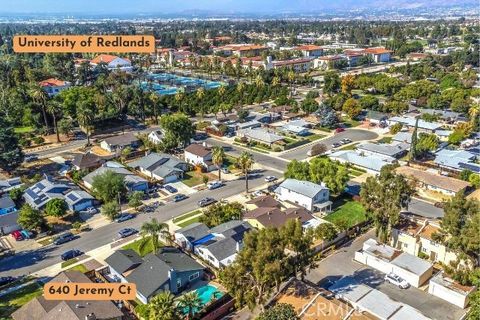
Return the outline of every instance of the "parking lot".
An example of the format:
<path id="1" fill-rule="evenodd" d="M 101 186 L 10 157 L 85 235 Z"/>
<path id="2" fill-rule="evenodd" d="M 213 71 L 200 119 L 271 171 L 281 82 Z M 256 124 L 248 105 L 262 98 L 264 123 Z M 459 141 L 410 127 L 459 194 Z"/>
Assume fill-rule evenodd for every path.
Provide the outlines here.
<path id="1" fill-rule="evenodd" d="M 392 299 L 409 305 L 417 309 L 427 316 L 433 319 L 444 320 L 453 320 L 460 319 L 466 311 L 415 287 L 411 287 L 407 289 L 400 289 L 384 281 L 384 274 L 374 269 L 365 266 L 353 260 L 355 251 L 361 249 L 364 241 L 375 236 L 374 231 L 372 230 L 366 234 L 358 238 L 353 242 L 340 249 L 332 255 L 319 262 L 317 268 L 310 271 L 306 278 L 309 281 L 322 287 L 327 288 L 336 281 L 345 275 L 353 275 L 358 281 L 382 292 L 387 295 Z"/>

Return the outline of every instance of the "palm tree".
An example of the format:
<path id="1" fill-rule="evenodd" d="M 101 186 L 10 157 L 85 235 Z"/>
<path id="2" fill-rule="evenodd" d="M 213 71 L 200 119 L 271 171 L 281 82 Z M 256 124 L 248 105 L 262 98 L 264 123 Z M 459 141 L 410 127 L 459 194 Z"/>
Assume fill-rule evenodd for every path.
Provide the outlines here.
<path id="1" fill-rule="evenodd" d="M 277 86 L 280 84 L 280 78 L 278 76 L 274 76 L 272 80 L 272 86 L 276 87 Z"/>
<path id="2" fill-rule="evenodd" d="M 178 307 L 184 309 L 182 310 L 187 310 L 188 318 L 189 320 L 192 319 L 196 311 L 199 311 L 203 306 L 203 304 L 197 292 L 195 291 L 191 291 L 181 296 L 178 300 Z"/>
<path id="3" fill-rule="evenodd" d="M 90 135 L 92 127 L 92 123 L 94 118 L 94 113 L 93 111 L 87 103 L 82 102 L 84 101 L 80 101 L 78 106 L 77 109 L 77 119 L 79 123 L 79 125 L 85 129 L 85 131 L 87 138 L 87 145 L 90 145 Z"/>
<path id="4" fill-rule="evenodd" d="M 148 320 L 174 320 L 179 319 L 178 310 L 175 303 L 173 294 L 168 291 L 163 291 L 156 296 L 148 303 Z"/>
<path id="5" fill-rule="evenodd" d="M 50 100 L 52 101 L 48 101 L 47 104 L 46 108 L 48 112 L 52 115 L 53 119 L 54 128 L 55 130 L 57 143 L 60 142 L 60 138 L 58 126 L 57 121 L 57 114 L 60 113 L 61 109 L 61 107 L 60 103 L 54 100 Z"/>
<path id="6" fill-rule="evenodd" d="M 246 151 L 243 151 L 240 156 L 237 160 L 236 165 L 242 172 L 244 174 L 246 186 L 246 192 L 248 195 L 248 173 L 251 168 L 252 167 L 254 162 L 252 154 Z"/>
<path id="7" fill-rule="evenodd" d="M 48 130 L 49 127 L 46 112 L 46 108 L 45 110 L 47 99 L 48 101 L 48 96 L 46 92 L 40 86 L 36 85 L 32 85 L 28 92 L 33 101 L 38 104 L 41 108 L 42 113 L 46 129 Z"/>
<path id="8" fill-rule="evenodd" d="M 225 158 L 225 154 L 224 150 L 222 146 L 214 146 L 212 152 L 212 160 L 213 164 L 217 166 L 218 170 L 218 177 L 220 181 L 221 179 L 221 166 L 223 165 Z"/>
<path id="9" fill-rule="evenodd" d="M 159 235 L 166 239 L 170 242 L 170 236 L 168 224 L 158 222 L 158 219 L 152 218 L 150 222 L 144 222 L 142 226 L 140 232 L 143 237 L 143 240 L 139 247 L 141 251 L 149 241 L 152 245 L 153 249 L 153 253 L 157 252 L 160 246 L 159 239 Z"/>
<path id="10" fill-rule="evenodd" d="M 255 85 L 256 83 L 257 88 L 259 88 L 263 87 L 264 83 L 263 78 L 262 79 L 261 75 L 258 75 L 255 80 Z"/>
<path id="11" fill-rule="evenodd" d="M 476 124 L 480 120 L 478 119 L 480 112 L 480 107 L 478 104 L 470 107 L 470 108 L 468 111 L 473 128 L 475 131 Z"/>

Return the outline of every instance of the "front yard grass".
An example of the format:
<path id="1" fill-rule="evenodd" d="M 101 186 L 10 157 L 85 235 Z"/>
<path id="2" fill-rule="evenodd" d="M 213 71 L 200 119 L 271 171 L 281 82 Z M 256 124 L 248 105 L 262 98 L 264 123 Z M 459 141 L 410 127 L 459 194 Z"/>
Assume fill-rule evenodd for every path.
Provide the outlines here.
<path id="1" fill-rule="evenodd" d="M 0 319 L 11 319 L 11 314 L 34 298 L 42 295 L 43 291 L 43 286 L 35 282 L 33 283 L 0 297 Z"/>
<path id="2" fill-rule="evenodd" d="M 384 137 L 380 139 L 376 142 L 380 143 L 384 143 L 387 144 L 392 142 L 393 137 Z"/>
<path id="3" fill-rule="evenodd" d="M 72 258 L 74 259 L 70 259 L 61 263 L 61 267 L 64 268 L 65 268 L 79 261 L 78 258 Z"/>
<path id="4" fill-rule="evenodd" d="M 141 245 L 144 240 L 143 239 L 139 239 L 135 241 L 122 247 L 123 250 L 129 249 L 133 249 L 135 251 L 142 257 L 143 257 L 149 253 L 153 252 L 153 247 L 151 241 L 147 241 L 147 243 L 142 247 Z"/>
<path id="5" fill-rule="evenodd" d="M 343 118 L 343 123 L 346 127 L 351 128 L 359 126 L 361 123 L 362 122 L 354 119 L 345 118 L 344 120 Z"/>
<path id="6" fill-rule="evenodd" d="M 343 147 L 338 150 L 352 150 L 356 149 L 357 145 L 360 143 L 358 142 L 354 143 L 353 143 Z"/>
<path id="7" fill-rule="evenodd" d="M 194 187 L 198 185 L 203 184 L 203 177 L 204 175 L 209 176 L 205 173 L 203 173 L 196 171 L 189 171 L 184 174 L 184 178 L 181 182 L 190 187 Z"/>
<path id="8" fill-rule="evenodd" d="M 311 142 L 321 139 L 325 137 L 325 135 L 317 134 L 310 134 L 312 135 L 308 135 L 304 137 L 303 138 L 310 141 Z"/>
<path id="9" fill-rule="evenodd" d="M 175 224 L 181 228 L 183 228 L 187 226 L 196 222 L 199 222 L 203 214 L 196 216 L 192 218 L 185 220 L 180 221 L 182 222 L 177 223 Z"/>
<path id="10" fill-rule="evenodd" d="M 33 127 L 29 126 L 26 126 L 22 127 L 18 127 L 14 128 L 14 132 L 18 134 L 20 134 L 32 132 L 35 130 Z"/>
<path id="11" fill-rule="evenodd" d="M 367 220 L 366 212 L 363 206 L 358 202 L 352 200 L 348 200 L 338 207 L 330 214 L 324 217 L 324 219 L 335 224 L 340 224 L 344 225 L 349 228 Z"/>
<path id="12" fill-rule="evenodd" d="M 85 272 L 89 271 L 85 265 L 84 264 L 81 264 L 77 265 L 66 270 L 71 271 L 80 271 L 82 273 L 87 273 Z"/>
<path id="13" fill-rule="evenodd" d="M 192 217 L 201 213 L 202 211 L 198 209 L 181 215 L 172 219 L 172 220 L 174 223 L 191 218 Z"/>

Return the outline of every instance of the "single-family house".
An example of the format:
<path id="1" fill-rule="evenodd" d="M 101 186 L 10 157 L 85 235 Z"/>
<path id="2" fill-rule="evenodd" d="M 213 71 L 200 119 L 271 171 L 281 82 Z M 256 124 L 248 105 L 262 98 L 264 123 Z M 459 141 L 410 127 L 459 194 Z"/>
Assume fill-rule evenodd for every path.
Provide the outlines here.
<path id="1" fill-rule="evenodd" d="M 471 170 L 471 171 L 476 173 L 480 173 L 480 165 L 475 162 L 478 157 L 475 153 L 471 152 L 468 150 L 458 150 L 442 149 L 437 151 L 434 161 L 440 168 L 444 168 L 457 171 L 461 171 L 465 169 Z"/>
<path id="2" fill-rule="evenodd" d="M 412 117 L 396 116 L 388 119 L 387 121 L 390 126 L 395 124 L 398 123 L 402 124 L 403 126 L 407 128 L 412 129 L 415 127 L 416 122 L 416 118 Z M 435 133 L 437 129 L 438 130 L 442 128 L 443 124 L 436 122 L 430 122 L 420 119 L 418 121 L 418 132 L 422 131 L 430 133 Z"/>
<path id="3" fill-rule="evenodd" d="M 124 180 L 126 188 L 129 192 L 140 191 L 148 191 L 148 181 L 145 179 L 136 175 L 127 169 L 122 165 L 116 162 L 108 161 L 100 167 L 92 172 L 83 177 L 83 183 L 88 189 L 92 189 L 93 185 L 94 177 L 103 174 L 108 171 L 111 171 L 117 174 L 124 176 Z"/>
<path id="4" fill-rule="evenodd" d="M 462 285 L 448 276 L 443 272 L 439 272 L 431 278 L 429 282 L 428 293 L 440 298 L 461 308 L 466 308 L 469 303 L 469 296 L 478 289 L 474 286 L 470 286 Z"/>
<path id="5" fill-rule="evenodd" d="M 94 205 L 94 199 L 91 195 L 72 184 L 62 181 L 57 181 L 47 175 L 45 178 L 26 189 L 23 197 L 27 203 L 36 209 L 40 210 L 44 208 L 49 201 L 56 198 L 65 200 L 70 211 L 80 211 L 85 209 Z"/>
<path id="6" fill-rule="evenodd" d="M 106 54 L 100 54 L 90 61 L 90 64 L 95 67 L 101 64 L 105 64 L 110 71 L 119 70 L 128 72 L 132 71 L 132 65 L 130 60 L 126 58 L 122 58 L 117 56 Z"/>
<path id="7" fill-rule="evenodd" d="M 40 87 L 48 94 L 48 96 L 52 97 L 58 94 L 62 91 L 70 87 L 71 83 L 67 81 L 65 81 L 53 78 L 49 78 L 49 79 L 44 80 L 39 83 Z"/>
<path id="8" fill-rule="evenodd" d="M 126 282 L 126 278 L 127 274 L 144 262 L 141 257 L 137 252 L 132 249 L 122 249 L 120 250 L 115 250 L 114 253 L 109 256 L 104 260 L 109 267 L 110 277 L 114 281 Z"/>
<path id="9" fill-rule="evenodd" d="M 357 151 L 366 155 L 373 155 L 381 157 L 387 157 L 394 158 L 398 159 L 406 155 L 410 147 L 410 144 L 401 142 L 393 142 L 388 144 L 384 143 L 364 143 L 357 145 Z"/>
<path id="10" fill-rule="evenodd" d="M 138 170 L 143 174 L 153 179 L 167 183 L 174 182 L 182 178 L 185 171 L 187 171 L 188 167 L 187 163 L 174 156 L 168 155 L 164 153 L 151 153 L 143 157 L 130 163 L 129 166 Z"/>
<path id="11" fill-rule="evenodd" d="M 408 178 L 416 182 L 416 188 L 423 190 L 428 190 L 441 193 L 448 196 L 455 196 L 458 192 L 465 191 L 471 184 L 465 181 L 419 169 L 411 167 L 406 166 L 402 166 L 395 169 L 396 173 L 403 175 Z"/>
<path id="12" fill-rule="evenodd" d="M 429 222 L 428 220 L 419 220 L 403 218 L 392 230 L 391 243 L 390 241 L 391 246 L 402 251 L 415 256 L 423 255 L 433 262 L 440 262 L 446 265 L 450 265 L 450 263 L 456 261 L 458 257 L 456 253 L 440 242 L 433 240 L 434 236 L 433 235 L 440 232 L 441 228 L 433 222 Z"/>
<path id="13" fill-rule="evenodd" d="M 303 207 L 311 211 L 319 210 L 322 211 L 326 209 L 330 210 L 332 204 L 329 200 L 329 189 L 323 184 L 317 184 L 312 182 L 293 179 L 285 179 L 275 190 L 275 194 L 279 200 L 293 203 Z"/>
<path id="14" fill-rule="evenodd" d="M 175 295 L 181 292 L 203 278 L 204 271 L 204 267 L 193 259 L 178 249 L 171 247 L 162 247 L 157 254 L 151 253 L 145 256 L 140 264 L 138 257 L 134 257 L 132 252 L 122 254 L 132 255 L 125 258 L 126 262 L 116 263 L 121 259 L 113 258 L 108 261 L 114 264 L 112 267 L 115 271 L 121 282 L 135 283 L 137 290 L 137 297 L 142 303 L 147 304 L 151 298 L 164 291 L 168 291 Z M 120 273 L 127 265 L 128 267 L 127 271 Z"/>
<path id="15" fill-rule="evenodd" d="M 210 230 L 204 223 L 196 222 L 185 227 L 175 231 L 174 235 L 175 241 L 178 245 L 187 250 L 193 252 L 194 243 L 198 240 L 203 238 L 210 233 Z"/>
<path id="16" fill-rule="evenodd" d="M 303 207 L 294 207 L 288 208 L 282 211 L 277 207 L 259 207 L 253 210 L 248 211 L 244 214 L 243 219 L 256 228 L 261 229 L 272 227 L 279 228 L 285 225 L 288 220 L 297 219 L 301 222 L 303 228 L 305 229 L 317 227 L 321 222 L 313 216 L 308 210 Z"/>
<path id="17" fill-rule="evenodd" d="M 164 136 L 163 132 L 160 130 L 154 130 L 150 132 L 147 137 L 148 141 L 156 145 L 160 143 L 162 140 Z"/>
<path id="18" fill-rule="evenodd" d="M 283 137 L 273 132 L 271 132 L 265 129 L 259 128 L 251 129 L 247 129 L 237 130 L 237 136 L 241 138 L 245 138 L 249 141 L 254 141 L 266 145 L 270 147 L 275 144 L 282 145 L 284 141 Z"/>
<path id="19" fill-rule="evenodd" d="M 422 285 L 432 276 L 433 270 L 433 264 L 418 257 L 384 244 L 379 243 L 374 239 L 368 239 L 363 243 L 363 248 L 356 252 L 354 259 L 359 262 L 367 265 L 382 272 L 387 274 L 392 272 L 406 280 L 411 285 L 418 288 Z"/>
<path id="20" fill-rule="evenodd" d="M 34 298 L 17 310 L 11 315 L 14 320 L 39 320 L 58 319 L 81 320 L 119 320 L 124 319 L 124 314 L 112 301 L 102 300 L 92 300 L 88 301 L 82 300 L 46 300 L 42 295 Z M 55 283 L 93 283 L 85 274 L 78 271 L 63 271 L 52 279 L 50 282 Z"/>
<path id="21" fill-rule="evenodd" d="M 382 123 L 386 123 L 386 122 L 388 118 L 388 114 L 381 112 L 372 110 L 368 110 L 365 115 L 365 119 L 370 123 L 372 123 L 378 125 Z"/>
<path id="22" fill-rule="evenodd" d="M 8 192 L 16 188 L 19 188 L 23 186 L 23 184 L 20 177 L 15 177 L 13 178 L 12 178 L 4 180 L 0 180 L 0 194 L 5 193 L 3 192 Z"/>
<path id="23" fill-rule="evenodd" d="M 383 166 L 391 164 L 397 161 L 395 158 L 386 156 L 366 155 L 360 152 L 349 150 L 339 150 L 329 155 L 328 157 L 341 163 L 348 163 L 360 168 L 365 169 L 368 173 L 378 174 Z"/>
<path id="24" fill-rule="evenodd" d="M 275 207 L 280 208 L 282 207 L 281 203 L 276 200 L 273 196 L 269 195 L 265 195 L 257 197 L 256 197 L 250 200 L 245 203 L 247 210 L 251 210 L 262 207 L 271 207 L 269 208 Z"/>
<path id="25" fill-rule="evenodd" d="M 380 47 L 376 47 L 374 48 L 368 48 L 364 50 L 365 53 L 371 56 L 373 61 L 376 63 L 383 63 L 390 62 L 393 51 L 385 49 L 386 48 Z"/>
<path id="26" fill-rule="evenodd" d="M 257 120 L 252 120 L 250 121 L 238 123 L 235 125 L 235 129 L 237 130 L 258 128 L 261 127 L 261 123 Z"/>
<path id="27" fill-rule="evenodd" d="M 337 64 L 338 64 L 342 61 L 344 61 L 348 63 L 346 56 L 342 55 L 329 55 L 325 56 L 322 56 L 314 59 L 314 68 L 319 69 L 325 69 L 323 70 L 331 69 L 335 68 Z"/>
<path id="28" fill-rule="evenodd" d="M 99 167 L 104 163 L 105 163 L 105 159 L 104 159 L 97 155 L 91 152 L 86 152 L 88 153 L 83 153 L 75 155 L 72 161 L 72 163 L 73 167 L 77 170 L 88 170 L 95 169 Z"/>
<path id="29" fill-rule="evenodd" d="M 16 230 L 20 230 L 21 228 L 17 221 L 18 219 L 18 212 L 16 209 L 15 211 L 11 211 L 10 213 L 0 215 L 0 235 L 7 235 Z"/>
<path id="30" fill-rule="evenodd" d="M 399 142 L 404 143 L 411 144 L 411 142 L 413 134 L 410 132 L 400 131 L 393 136 L 392 139 L 393 142 Z"/>
<path id="31" fill-rule="evenodd" d="M 0 196 L 0 216 L 3 215 L 16 211 L 16 207 L 15 204 L 8 194 L 7 194 Z"/>
<path id="32" fill-rule="evenodd" d="M 286 123 L 286 124 L 282 126 L 282 130 L 289 133 L 292 133 L 299 136 L 306 136 L 310 134 L 310 130 L 308 128 L 289 123 Z"/>
<path id="33" fill-rule="evenodd" d="M 205 145 L 201 144 L 191 144 L 185 148 L 184 153 L 184 158 L 187 163 L 193 166 L 199 166 L 203 167 L 206 171 L 210 171 L 216 169 L 216 167 L 212 161 L 212 152 L 211 148 Z"/>
<path id="34" fill-rule="evenodd" d="M 126 134 L 111 137 L 104 140 L 100 143 L 100 147 L 105 150 L 112 153 L 119 152 L 125 148 L 128 147 L 135 149 L 140 145 L 140 141 L 135 134 L 131 133 L 124 133 Z"/>

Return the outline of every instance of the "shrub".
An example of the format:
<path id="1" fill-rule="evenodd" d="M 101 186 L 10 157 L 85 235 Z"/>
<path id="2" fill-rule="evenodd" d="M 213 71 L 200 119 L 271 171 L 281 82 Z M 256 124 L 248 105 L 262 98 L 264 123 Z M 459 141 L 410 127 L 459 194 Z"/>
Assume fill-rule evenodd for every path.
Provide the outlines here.
<path id="1" fill-rule="evenodd" d="M 38 145 L 39 144 L 41 144 L 45 142 L 45 139 L 44 138 L 40 136 L 37 136 L 32 139 L 34 143 Z"/>

